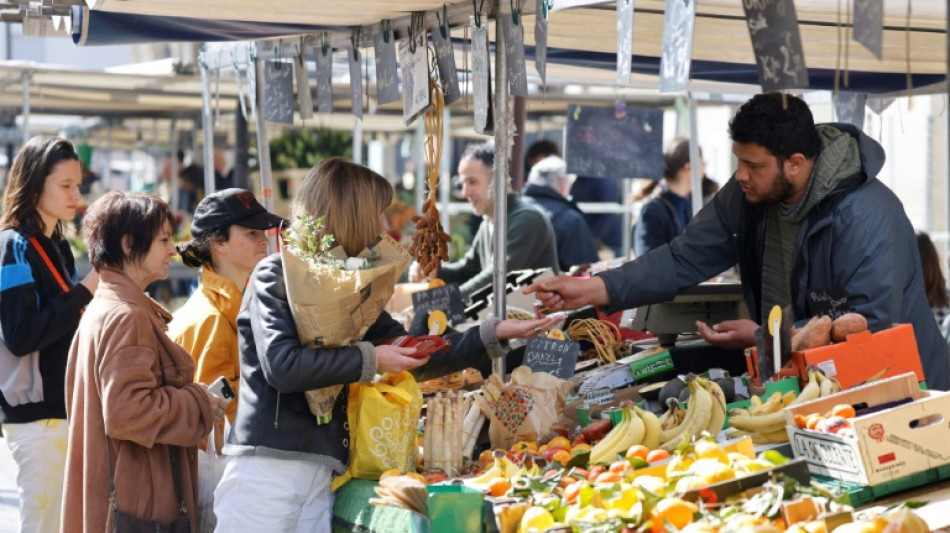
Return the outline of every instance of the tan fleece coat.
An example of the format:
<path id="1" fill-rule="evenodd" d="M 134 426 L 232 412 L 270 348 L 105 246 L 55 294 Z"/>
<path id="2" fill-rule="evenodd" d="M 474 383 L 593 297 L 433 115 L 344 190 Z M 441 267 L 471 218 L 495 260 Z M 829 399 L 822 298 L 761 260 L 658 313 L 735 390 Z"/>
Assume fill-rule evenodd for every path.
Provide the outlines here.
<path id="1" fill-rule="evenodd" d="M 169 312 L 152 300 L 124 274 L 115 270 L 102 270 L 99 286 L 81 321 L 70 351 L 66 377 L 67 418 L 70 427 L 63 501 L 62 532 L 100 532 L 112 530 L 112 515 L 109 500 L 106 434 L 111 438 L 117 508 L 139 518 L 166 523 L 178 519 L 179 513 L 173 480 L 168 445 L 178 445 L 182 488 L 193 531 L 196 524 L 197 461 L 196 444 L 210 432 L 213 420 L 209 399 L 201 387 L 193 382 L 194 366 L 191 356 L 166 335 Z M 167 385 L 162 386 L 162 368 Z"/>

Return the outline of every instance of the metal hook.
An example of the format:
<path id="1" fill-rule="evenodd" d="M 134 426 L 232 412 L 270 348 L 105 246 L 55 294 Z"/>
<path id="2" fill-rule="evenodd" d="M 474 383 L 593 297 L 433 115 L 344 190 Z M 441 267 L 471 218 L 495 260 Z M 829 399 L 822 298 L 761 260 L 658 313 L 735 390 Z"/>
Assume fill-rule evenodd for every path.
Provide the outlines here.
<path id="1" fill-rule="evenodd" d="M 322 36 L 321 51 L 323 56 L 326 56 L 328 52 L 329 48 L 329 46 L 327 40 L 327 32 L 323 32 Z"/>
<path id="2" fill-rule="evenodd" d="M 391 21 L 388 19 L 381 21 L 381 30 L 382 36 L 384 43 L 389 44 L 391 37 Z"/>
<path id="3" fill-rule="evenodd" d="M 358 45 L 360 38 L 361 26 L 357 26 L 351 34 L 351 40 L 353 61 L 360 61 L 360 53 Z"/>
<path id="4" fill-rule="evenodd" d="M 282 39 L 278 40 L 276 54 L 275 70 L 280 70 L 282 67 L 282 47 L 283 43 Z"/>
<path id="5" fill-rule="evenodd" d="M 438 10 L 434 11 L 436 16 L 440 32 L 443 40 L 448 39 L 448 23 L 447 8 L 447 4 L 443 4 L 442 17 L 440 18 Z"/>
<path id="6" fill-rule="evenodd" d="M 481 27 L 480 9 L 476 4 L 476 0 L 472 0 L 474 16 L 475 24 L 476 27 L 479 28 Z M 484 0 L 482 0 L 482 4 L 483 6 Z"/>
<path id="7" fill-rule="evenodd" d="M 519 15 L 518 10 L 515 9 L 514 4 L 514 0 L 510 0 L 510 5 L 512 17 L 512 22 L 514 26 L 518 26 L 519 24 Z"/>
<path id="8" fill-rule="evenodd" d="M 546 20 L 548 19 L 549 7 L 549 0 L 542 0 L 541 4 L 542 6 L 542 17 L 545 21 Z"/>

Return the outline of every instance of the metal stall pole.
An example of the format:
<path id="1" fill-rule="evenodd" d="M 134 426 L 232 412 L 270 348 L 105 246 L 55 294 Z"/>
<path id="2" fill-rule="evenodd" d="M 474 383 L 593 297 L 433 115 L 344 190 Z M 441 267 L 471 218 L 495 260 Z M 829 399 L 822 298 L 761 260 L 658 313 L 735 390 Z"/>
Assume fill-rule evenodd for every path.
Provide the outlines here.
<path id="1" fill-rule="evenodd" d="M 449 225 L 450 219 L 449 205 L 451 200 L 451 184 L 453 155 L 451 137 L 451 113 L 448 107 L 445 107 L 443 111 L 443 139 L 442 158 L 440 162 L 439 205 L 439 211 L 443 228 L 446 233 L 450 233 Z"/>
<path id="2" fill-rule="evenodd" d="M 622 188 L 621 197 L 621 204 L 623 208 L 621 215 L 622 224 L 621 243 L 621 252 L 624 259 L 627 260 L 631 258 L 632 244 L 632 229 L 633 225 L 632 216 L 632 205 L 627 205 L 627 200 L 634 182 L 633 178 L 623 178 L 620 183 Z"/>
<path id="3" fill-rule="evenodd" d="M 495 116 L 494 123 L 495 149 L 493 190 L 494 198 L 493 229 L 492 241 L 493 247 L 493 315 L 503 321 L 506 316 L 506 288 L 507 266 L 506 262 L 507 228 L 508 137 L 507 133 L 508 121 L 508 83 L 504 31 L 498 15 L 503 16 L 500 8 L 496 7 L 495 36 Z M 505 375 L 505 357 L 492 359 L 492 373 L 503 379 Z"/>
<path id="4" fill-rule="evenodd" d="M 355 117 L 354 129 L 352 143 L 352 161 L 363 166 L 363 144 L 362 140 L 363 126 L 363 120 L 359 117 Z"/>
<path id="5" fill-rule="evenodd" d="M 31 77 L 30 73 L 26 71 L 22 73 L 22 127 L 23 142 L 24 146 L 30 139 L 30 130 L 29 126 L 30 114 L 30 93 Z"/>
<path id="6" fill-rule="evenodd" d="M 269 147 L 269 143 L 264 116 L 264 89 L 263 84 L 265 79 L 263 61 L 259 58 L 255 58 L 255 94 L 256 104 L 255 119 L 258 147 L 258 157 L 260 169 L 261 189 L 263 204 L 267 211 L 273 212 L 274 208 L 272 185 L 271 161 Z M 268 254 L 276 251 L 275 241 L 268 240 Z"/>
<path id="7" fill-rule="evenodd" d="M 201 64 L 200 69 L 202 92 L 202 123 L 203 145 L 204 183 L 205 196 L 215 192 L 214 150 L 213 142 L 213 120 L 208 72 L 208 66 Z"/>
<path id="8" fill-rule="evenodd" d="M 177 213 L 181 206 L 179 204 L 179 164 L 178 156 L 179 148 L 179 140 L 177 132 L 177 121 L 173 118 L 170 123 L 169 138 L 169 142 L 171 149 L 169 159 L 169 202 L 173 212 Z"/>
<path id="9" fill-rule="evenodd" d="M 696 104 L 692 93 L 688 91 L 689 133 L 689 156 L 691 164 L 692 198 L 692 212 L 694 217 L 703 206 L 702 179 L 703 174 L 701 166 L 697 164 L 699 160 L 698 129 Z"/>

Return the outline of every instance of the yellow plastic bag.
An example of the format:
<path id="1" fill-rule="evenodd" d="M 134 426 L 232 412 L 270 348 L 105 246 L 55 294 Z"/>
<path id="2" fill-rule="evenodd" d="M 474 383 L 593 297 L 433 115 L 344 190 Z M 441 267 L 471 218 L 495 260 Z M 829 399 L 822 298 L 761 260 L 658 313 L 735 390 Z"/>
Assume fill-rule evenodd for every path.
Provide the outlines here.
<path id="1" fill-rule="evenodd" d="M 407 371 L 396 374 L 384 374 L 378 382 L 349 384 L 347 410 L 350 439 L 350 458 L 347 472 L 333 480 L 332 489 L 336 490 L 351 478 L 377 480 L 386 470 L 414 471 L 416 467 L 417 451 L 417 429 L 422 407 L 422 396 L 421 391 L 413 376 Z"/>

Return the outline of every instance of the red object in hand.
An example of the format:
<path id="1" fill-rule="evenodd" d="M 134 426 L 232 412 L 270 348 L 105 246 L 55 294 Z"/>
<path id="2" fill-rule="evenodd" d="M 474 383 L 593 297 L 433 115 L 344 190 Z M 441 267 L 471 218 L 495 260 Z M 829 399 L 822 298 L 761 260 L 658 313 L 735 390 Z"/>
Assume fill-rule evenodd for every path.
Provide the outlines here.
<path id="1" fill-rule="evenodd" d="M 404 335 L 399 337 L 385 341 L 384 343 L 402 347 L 415 347 L 417 351 L 408 356 L 420 359 L 427 358 L 440 351 L 448 350 L 450 345 L 444 338 L 437 336 L 426 336 L 414 337 L 410 335 Z"/>

